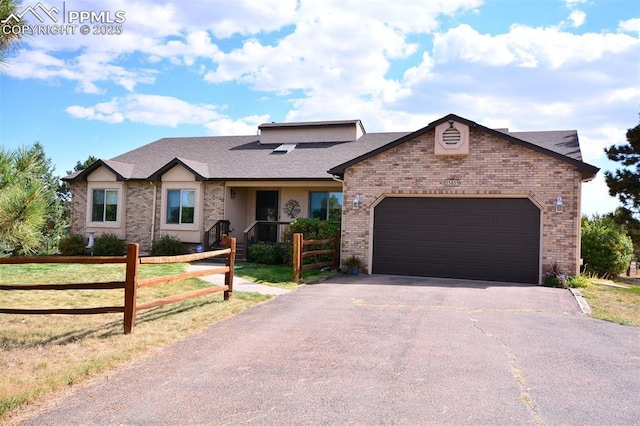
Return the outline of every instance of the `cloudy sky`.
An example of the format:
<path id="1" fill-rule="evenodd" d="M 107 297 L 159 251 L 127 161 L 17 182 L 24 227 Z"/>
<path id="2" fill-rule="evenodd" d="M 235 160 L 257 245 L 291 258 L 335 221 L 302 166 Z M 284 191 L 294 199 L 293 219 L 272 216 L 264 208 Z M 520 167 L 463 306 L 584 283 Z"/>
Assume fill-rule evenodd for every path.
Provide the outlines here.
<path id="1" fill-rule="evenodd" d="M 617 167 L 605 158 L 602 148 L 625 141 L 626 129 L 637 126 L 640 110 L 640 3 L 635 0 L 204 0 L 177 1 L 131 0 L 81 0 L 24 2 L 20 8 L 28 22 L 62 34 L 26 34 L 20 48 L 8 54 L 8 62 L 0 67 L 0 135 L 3 148 L 11 149 L 40 141 L 61 175 L 91 155 L 106 159 L 163 137 L 255 133 L 262 122 L 361 118 L 367 131 L 414 131 L 451 112 L 490 127 L 507 127 L 513 131 L 578 129 L 584 160 L 605 170 Z M 618 203 L 608 195 L 601 172 L 596 180 L 584 185 L 583 212 L 587 214 L 611 212 Z M 81 25 L 88 25 L 89 34 L 81 34 Z M 32 7 L 43 23 L 27 8 Z"/>

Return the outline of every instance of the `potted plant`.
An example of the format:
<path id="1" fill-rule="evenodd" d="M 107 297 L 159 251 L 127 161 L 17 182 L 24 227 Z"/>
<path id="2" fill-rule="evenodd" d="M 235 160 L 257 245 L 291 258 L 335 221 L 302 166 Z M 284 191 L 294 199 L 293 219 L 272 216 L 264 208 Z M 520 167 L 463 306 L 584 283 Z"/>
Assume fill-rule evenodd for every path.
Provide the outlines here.
<path id="1" fill-rule="evenodd" d="M 225 233 L 224 233 L 221 235 L 220 244 L 223 246 L 227 247 L 228 245 L 228 235 Z"/>
<path id="2" fill-rule="evenodd" d="M 345 260 L 344 264 L 348 271 L 350 275 L 357 275 L 362 267 L 364 265 L 363 264 L 360 258 L 354 255 L 351 256 Z"/>

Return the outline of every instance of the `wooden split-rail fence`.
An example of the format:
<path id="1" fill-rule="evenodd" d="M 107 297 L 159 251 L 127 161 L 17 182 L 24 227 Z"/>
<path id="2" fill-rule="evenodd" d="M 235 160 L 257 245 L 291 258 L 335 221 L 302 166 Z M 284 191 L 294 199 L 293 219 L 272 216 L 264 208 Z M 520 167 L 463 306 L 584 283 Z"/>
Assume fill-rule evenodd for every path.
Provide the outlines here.
<path id="1" fill-rule="evenodd" d="M 333 238 L 322 240 L 304 240 L 303 233 L 293 233 L 293 280 L 299 283 L 302 279 L 304 270 L 320 268 L 330 266 L 334 272 L 339 268 L 340 238 L 340 232 L 336 232 Z M 304 264 L 304 259 L 316 256 L 321 256 L 323 255 L 331 255 L 331 259 L 309 264 Z M 331 244 L 331 248 L 325 248 L 309 250 L 304 249 L 311 246 L 326 246 Z"/>
<path id="2" fill-rule="evenodd" d="M 153 308 L 217 292 L 224 292 L 224 300 L 229 300 L 233 291 L 233 278 L 236 250 L 236 238 L 231 238 L 227 249 L 185 255 L 171 256 L 139 257 L 139 244 L 131 243 L 127 245 L 127 252 L 125 256 L 49 256 L 0 258 L 0 264 L 59 263 L 100 264 L 126 264 L 125 282 L 113 282 L 72 283 L 60 284 L 0 284 L 0 291 L 25 290 L 101 290 L 124 289 L 124 302 L 122 306 L 111 306 L 88 308 L 33 309 L 9 309 L 0 307 L 0 314 L 56 314 L 79 315 L 114 313 L 123 313 L 124 333 L 129 334 L 134 331 L 137 311 Z M 170 283 L 175 281 L 222 273 L 226 274 L 224 286 L 218 286 L 182 293 L 143 303 L 137 303 L 137 289 Z M 138 280 L 139 264 L 160 264 L 196 261 L 215 257 L 225 257 L 225 266 L 217 267 L 171 275 Z"/>

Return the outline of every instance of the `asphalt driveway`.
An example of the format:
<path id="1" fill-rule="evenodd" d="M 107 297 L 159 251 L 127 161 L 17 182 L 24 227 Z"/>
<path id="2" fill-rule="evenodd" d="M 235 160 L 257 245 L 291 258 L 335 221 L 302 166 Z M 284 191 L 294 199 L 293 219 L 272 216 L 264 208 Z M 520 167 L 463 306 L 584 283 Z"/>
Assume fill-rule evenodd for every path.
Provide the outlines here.
<path id="1" fill-rule="evenodd" d="M 144 360 L 69 395 L 49 411 L 28 421 L 37 424 L 436 424 L 640 424 L 640 329 L 603 322 L 583 315 L 570 291 L 533 286 L 454 280 L 377 276 L 342 276 L 319 284 L 309 285 L 219 323 Z"/>

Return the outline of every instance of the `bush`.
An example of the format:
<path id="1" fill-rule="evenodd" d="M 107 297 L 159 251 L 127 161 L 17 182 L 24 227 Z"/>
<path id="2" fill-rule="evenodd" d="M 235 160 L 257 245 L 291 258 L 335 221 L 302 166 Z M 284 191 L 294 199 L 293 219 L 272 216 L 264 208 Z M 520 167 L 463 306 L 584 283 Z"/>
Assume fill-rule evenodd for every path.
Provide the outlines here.
<path id="1" fill-rule="evenodd" d="M 61 238 L 58 245 L 58 249 L 61 255 L 66 256 L 73 256 L 82 255 L 85 253 L 86 243 L 85 239 L 82 235 L 78 234 L 70 234 Z"/>
<path id="2" fill-rule="evenodd" d="M 582 223 L 582 244 L 581 248 L 586 272 L 594 274 L 603 277 L 615 277 L 627 269 L 631 262 L 633 251 L 633 246 L 632 241 L 622 226 L 616 224 L 611 218 L 595 216 L 591 219 L 583 218 Z"/>
<path id="3" fill-rule="evenodd" d="M 321 240 L 333 238 L 336 232 L 340 231 L 340 226 L 336 224 L 325 221 L 315 218 L 298 218 L 291 222 L 289 226 L 283 233 L 284 251 L 284 257 L 283 261 L 285 264 L 292 265 L 293 241 L 293 233 L 302 233 L 305 240 Z M 314 263 L 329 259 L 329 255 L 305 259 L 305 263 Z M 320 246 L 313 246 L 316 250 L 332 248 L 331 244 Z"/>
<path id="4" fill-rule="evenodd" d="M 249 261 L 262 264 L 274 265 L 283 264 L 283 249 L 282 244 L 274 243 L 259 242 L 250 246 L 248 255 Z"/>
<path id="5" fill-rule="evenodd" d="M 589 279 L 584 275 L 577 275 L 579 276 L 571 277 L 567 278 L 567 283 L 568 287 L 575 288 L 582 288 L 587 287 L 591 284 L 590 283 Z"/>
<path id="6" fill-rule="evenodd" d="M 185 254 L 186 252 L 185 248 L 182 242 L 177 237 L 167 234 L 162 234 L 159 239 L 153 241 L 150 252 L 151 256 L 167 256 Z"/>
<path id="7" fill-rule="evenodd" d="M 112 233 L 105 233 L 98 236 L 94 239 L 93 251 L 94 255 L 107 256 L 121 256 L 126 254 L 126 246 L 124 241 L 119 238 L 116 234 Z"/>

